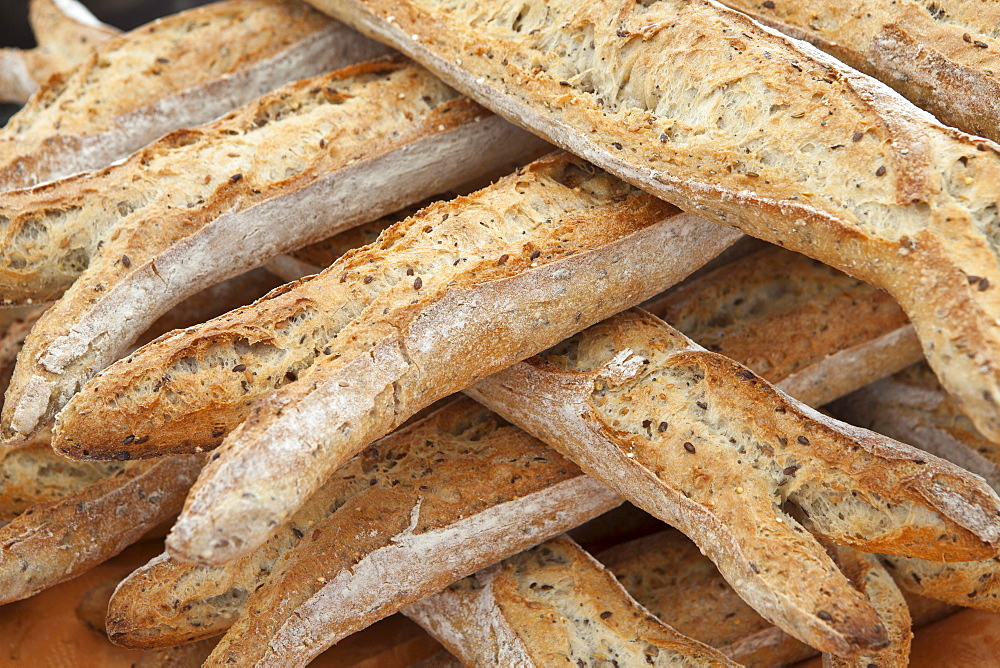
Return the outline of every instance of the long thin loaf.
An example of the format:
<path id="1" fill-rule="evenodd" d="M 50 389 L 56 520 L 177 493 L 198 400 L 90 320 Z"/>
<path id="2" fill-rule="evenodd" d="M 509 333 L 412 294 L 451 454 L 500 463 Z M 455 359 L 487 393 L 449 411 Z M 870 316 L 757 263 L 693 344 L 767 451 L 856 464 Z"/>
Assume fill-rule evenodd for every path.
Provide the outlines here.
<path id="1" fill-rule="evenodd" d="M 473 99 L 616 175 L 687 210 L 818 259 L 890 292 L 914 324 L 931 366 L 985 436 L 1000 440 L 1000 275 L 995 227 L 1000 223 L 1000 149 L 991 142 L 943 126 L 885 86 L 805 44 L 788 38 L 710 0 L 665 0 L 653 3 L 618 0 L 507 3 L 497 0 L 312 0 L 314 5 L 410 55 Z"/>
<path id="2" fill-rule="evenodd" d="M 1000 538 L 999 499 L 975 476 L 918 450 L 829 419 L 778 392 L 746 368 L 701 348 L 650 315 L 631 311 L 597 325 L 537 357 L 483 379 L 466 392 L 567 455 L 636 504 L 678 528 L 698 543 L 743 598 L 765 617 L 811 645 L 838 655 L 855 655 L 884 641 L 872 610 L 843 580 L 833 595 L 834 569 L 822 549 L 803 529 L 862 549 L 955 561 L 995 555 Z M 754 406 L 752 418 L 733 406 Z"/>

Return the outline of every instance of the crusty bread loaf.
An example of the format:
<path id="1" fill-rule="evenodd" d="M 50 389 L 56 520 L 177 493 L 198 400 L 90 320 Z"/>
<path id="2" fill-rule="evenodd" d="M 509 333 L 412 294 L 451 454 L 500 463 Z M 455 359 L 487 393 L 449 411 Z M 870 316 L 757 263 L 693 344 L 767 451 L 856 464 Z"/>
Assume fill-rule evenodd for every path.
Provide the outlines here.
<path id="1" fill-rule="evenodd" d="M 258 622 L 246 621 L 235 637 L 224 641 L 234 655 L 252 646 L 263 647 L 289 616 L 316 627 L 310 635 L 334 640 L 399 608 L 395 597 L 427 595 L 460 576 L 502 558 L 594 516 L 620 502 L 608 489 L 587 478 L 571 463 L 469 399 L 463 397 L 408 428 L 381 439 L 339 469 L 267 543 L 244 558 L 220 567 L 181 563 L 163 554 L 128 577 L 118 588 L 108 612 L 109 636 L 118 644 L 131 647 L 161 647 L 219 634 L 231 627 L 248 605 L 269 608 L 267 601 L 285 600 Z M 324 600 L 339 600 L 338 627 L 323 630 L 319 615 Z M 350 583 L 366 582 L 373 569 L 382 573 L 378 592 L 343 589 Z M 468 532 L 476 530 L 496 540 L 491 546 Z M 559 502 L 572 497 L 572 509 L 559 507 Z M 491 517 L 500 523 L 493 528 L 483 523 Z M 440 540 L 440 546 L 428 549 L 431 539 Z M 285 635 L 282 644 L 295 640 Z M 419 558 L 420 568 L 409 562 Z M 177 602 L 165 608 L 162 601 Z"/>
<path id="2" fill-rule="evenodd" d="M 202 463 L 198 456 L 177 456 L 150 462 L 138 462 L 61 498 L 31 507 L 0 529 L 0 602 L 6 603 L 30 596 L 46 588 L 80 574 L 113 556 L 140 538 L 148 530 L 177 512 Z"/>
<path id="3" fill-rule="evenodd" d="M 219 564 L 256 548 L 334 470 L 368 442 L 383 435 L 420 408 L 629 304 L 640 301 L 672 284 L 726 246 L 736 235 L 684 214 L 566 154 L 554 154 L 468 197 L 434 205 L 387 230 L 375 244 L 348 254 L 320 275 L 271 294 L 251 307 L 155 341 L 92 380 L 60 414 L 53 446 L 73 457 L 144 456 L 217 445 L 225 433 L 250 414 L 203 475 L 168 543 L 171 550 L 188 558 Z"/>
<path id="4" fill-rule="evenodd" d="M 118 30 L 101 22 L 82 4 L 75 0 L 30 0 L 28 4 L 29 18 L 37 46 L 26 50 L 11 48 L 0 49 L 0 102 L 14 102 L 22 104 L 27 101 L 31 94 L 53 74 L 70 69 L 91 54 L 98 46 L 119 34 Z"/>
<path id="5" fill-rule="evenodd" d="M 656 2 L 541 0 L 513 4 L 492 0 L 310 0 L 313 4 L 410 55 L 467 95 L 601 167 L 685 209 L 816 258 L 892 293 L 912 321 L 933 369 L 986 436 L 1000 440 L 1000 276 L 995 228 L 1000 217 L 996 193 L 1000 178 L 1000 146 L 942 126 L 887 87 L 805 44 L 788 38 L 710 0 L 663 0 Z"/>
<path id="6" fill-rule="evenodd" d="M 44 306 L 32 305 L 8 310 L 0 309 L 0 317 L 11 318 L 6 322 L 0 324 L 0 376 L 0 397 L 6 393 L 14 371 L 17 356 L 22 348 L 25 340 L 44 310 Z M 0 398 L 0 406 L 2 406 L 2 398 Z"/>
<path id="7" fill-rule="evenodd" d="M 863 593 L 877 611 L 880 619 L 888 631 L 889 642 L 886 647 L 853 658 L 845 658 L 827 654 L 823 655 L 823 668 L 869 668 L 873 665 L 886 668 L 906 668 L 909 664 L 910 648 L 912 636 L 910 616 L 906 601 L 893 579 L 874 555 L 865 554 L 844 546 L 831 546 L 830 549 L 839 567 L 859 591 Z"/>
<path id="8" fill-rule="evenodd" d="M 856 655 L 885 641 L 884 632 L 867 602 L 846 582 L 803 526 L 818 534 L 865 549 L 956 561 L 995 556 L 1000 539 L 999 498 L 975 476 L 915 449 L 827 418 L 776 390 L 743 366 L 703 349 L 651 316 L 637 311 L 616 316 L 536 357 L 484 379 L 465 391 L 559 450 L 637 505 L 677 527 L 698 543 L 745 600 L 766 618 L 815 647 L 841 655 Z M 754 406 L 748 415 L 738 406 Z"/>
<path id="9" fill-rule="evenodd" d="M 385 49 L 309 9 L 296 0 L 227 0 L 162 18 L 107 42 L 74 70 L 52 77 L 0 133 L 0 191 L 22 188 L 81 171 L 99 169 L 127 155 L 172 130 L 196 125 L 210 120 L 290 80 L 311 76 L 385 53 Z"/>
<path id="10" fill-rule="evenodd" d="M 51 298 L 76 281 L 33 329 L 12 380 L 5 408 L 6 437 L 17 440 L 46 424 L 86 380 L 120 356 L 152 321 L 186 296 L 284 252 L 446 189 L 495 165 L 537 150 L 543 143 L 456 94 L 418 66 L 398 57 L 358 65 L 279 89 L 204 127 L 172 133 L 123 162 L 101 171 L 14 193 L 0 209 L 8 217 L 0 278 L 7 300 Z M 367 112 L 374 108 L 392 110 L 374 117 Z"/>
<path id="11" fill-rule="evenodd" d="M 466 398 L 368 449 L 353 471 L 335 472 L 333 480 L 355 478 L 359 467 L 363 476 L 358 486 L 370 488 L 349 498 L 328 518 L 311 526 L 293 524 L 280 530 L 302 534 L 292 553 L 277 562 L 265 585 L 250 593 L 245 612 L 219 643 L 206 665 L 301 666 L 332 643 L 478 569 L 553 536 L 620 503 L 620 498 L 547 448 Z"/>
<path id="12" fill-rule="evenodd" d="M 807 1 L 761 2 L 757 0 L 722 0 L 725 4 L 791 36 L 808 41 L 853 67 L 878 78 L 918 105 L 930 111 L 947 124 L 998 141 L 1000 137 L 1000 13 L 996 3 L 958 0 L 937 0 L 930 2 L 899 0 L 887 3 L 876 0 L 836 0 L 819 5 Z"/>
<path id="13" fill-rule="evenodd" d="M 739 666 L 726 656 L 662 623 L 633 599 L 601 564 L 566 536 L 558 537 L 525 551 L 451 585 L 403 610 L 406 615 L 418 622 L 467 666 L 522 666 L 526 668 L 557 665 L 676 666 Z"/>
<path id="14" fill-rule="evenodd" d="M 596 555 L 599 561 L 607 567 L 632 597 L 664 622 L 684 634 L 719 650 L 736 662 L 751 668 L 769 668 L 773 666 L 791 664 L 818 654 L 817 650 L 795 639 L 762 618 L 730 587 L 712 562 L 702 554 L 696 545 L 675 529 L 660 532 L 618 545 Z"/>
<path id="15" fill-rule="evenodd" d="M 842 399 L 831 406 L 835 414 L 848 421 L 912 444 L 935 455 L 951 461 L 981 476 L 995 489 L 1000 489 L 1000 448 L 981 435 L 958 409 L 955 401 L 944 392 L 927 366 L 918 364 Z M 1000 612 L 1000 562 L 996 558 L 950 564 L 883 554 L 883 560 L 900 586 L 910 592 L 959 605 Z"/>
<path id="16" fill-rule="evenodd" d="M 742 363 L 789 394 L 811 406 L 819 406 L 902 369 L 923 358 L 918 340 L 901 309 L 886 293 L 799 254 L 773 247 L 738 259 L 643 305 L 644 309 L 660 317 L 709 350 L 719 352 Z"/>

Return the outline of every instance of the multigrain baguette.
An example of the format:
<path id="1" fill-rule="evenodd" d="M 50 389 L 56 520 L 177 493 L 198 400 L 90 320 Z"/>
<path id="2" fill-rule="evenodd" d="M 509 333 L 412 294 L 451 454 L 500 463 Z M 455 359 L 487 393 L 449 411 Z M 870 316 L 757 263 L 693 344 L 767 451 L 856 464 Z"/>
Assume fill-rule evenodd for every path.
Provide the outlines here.
<path id="1" fill-rule="evenodd" d="M 189 455 L 164 458 L 156 461 L 131 463 L 113 475 L 106 477 L 56 500 L 37 504 L 24 512 L 0 529 L 0 602 L 7 603 L 34 595 L 44 589 L 80 574 L 120 552 L 152 528 L 178 511 L 201 466 L 201 458 Z"/>
<path id="2" fill-rule="evenodd" d="M 638 302 L 673 284 L 734 240 L 735 234 L 682 213 L 573 157 L 555 153 L 474 194 L 432 206 L 385 231 L 376 244 L 353 251 L 318 276 L 274 292 L 251 307 L 155 341 L 92 380 L 66 407 L 57 421 L 53 446 L 73 457 L 146 456 L 218 445 L 225 433 L 250 415 L 208 466 L 167 544 L 173 553 L 208 563 L 222 563 L 256 548 L 335 469 L 370 441 L 383 435 L 420 408 L 631 303 Z"/>
<path id="3" fill-rule="evenodd" d="M 249 594 L 244 612 L 218 645 L 206 665 L 303 665 L 332 643 L 472 572 L 555 535 L 620 503 L 619 497 L 555 453 L 470 400 L 463 398 L 410 428 L 374 444 L 349 471 L 337 471 L 331 481 L 350 484 L 355 491 L 327 518 L 311 523 L 285 525 L 281 530 L 298 536 L 293 551 L 277 561 L 265 584 Z M 143 577 L 130 585 L 129 594 L 142 597 Z M 194 569 L 188 579 L 193 584 L 202 569 Z M 115 598 L 127 595 L 123 584 Z M 159 600 L 158 596 L 145 604 L 150 607 Z M 121 609 L 112 604 L 111 615 Z"/>
<path id="4" fill-rule="evenodd" d="M 919 342 L 901 309 L 886 293 L 801 255 L 773 247 L 736 260 L 643 305 L 644 309 L 668 322 L 707 349 L 739 361 L 802 402 L 817 407 L 900 370 L 922 358 Z"/>
<path id="5" fill-rule="evenodd" d="M 204 123 L 284 83 L 387 53 L 387 49 L 320 15 L 297 0 L 228 0 L 165 17 L 109 41 L 74 69 L 51 78 L 9 122 L 0 135 L 0 191 L 22 188 L 77 172 L 103 168 L 172 130 Z"/>
<path id="6" fill-rule="evenodd" d="M 817 650 L 793 638 L 758 615 L 726 582 L 712 562 L 699 551 L 698 546 L 676 530 L 666 530 L 618 545 L 596 555 L 634 599 L 667 624 L 681 633 L 715 648 L 736 662 L 751 668 L 768 668 L 772 666 L 791 664 L 818 654 Z"/>
<path id="7" fill-rule="evenodd" d="M 942 126 L 884 85 L 849 68 L 807 44 L 788 38 L 710 0 L 665 0 L 658 2 L 542 0 L 514 4 L 489 0 L 311 0 L 317 7 L 400 49 L 479 102 L 616 175 L 691 212 L 818 259 L 890 292 L 908 314 L 934 370 L 987 437 L 1000 440 L 1000 323 L 1000 277 L 997 239 L 1000 150 L 994 143 Z"/>
<path id="8" fill-rule="evenodd" d="M 995 3 L 958 0 L 937 0 L 930 2 L 899 0 L 887 3 L 876 0 L 836 0 L 819 5 L 801 0 L 768 3 L 757 0 L 722 0 L 725 4 L 793 37 L 806 40 L 851 66 L 881 80 L 946 123 L 971 133 L 1000 141 L 1000 11 Z"/>
<path id="9" fill-rule="evenodd" d="M 174 132 L 113 167 L 12 194 L 0 209 L 7 217 L 0 280 L 7 300 L 52 298 L 73 282 L 32 331 L 14 373 L 4 412 L 5 436 L 16 441 L 45 425 L 86 380 L 122 355 L 153 320 L 186 296 L 283 253 L 441 191 L 500 164 L 535 153 L 545 144 L 462 97 L 407 60 L 396 57 L 361 64 L 283 87 L 204 127 Z"/>
<path id="10" fill-rule="evenodd" d="M 739 666 L 723 654 L 672 629 L 637 603 L 601 564 L 569 538 L 562 535 L 516 555 L 453 584 L 405 609 L 404 613 L 427 630 L 466 666 L 618 665 L 623 666 Z"/>
<path id="11" fill-rule="evenodd" d="M 828 418 L 788 397 L 739 364 L 703 349 L 648 314 L 637 311 L 622 314 L 565 341 L 544 354 L 483 379 L 465 392 L 562 452 L 631 501 L 683 531 L 710 557 L 741 596 L 766 618 L 813 646 L 839 655 L 854 656 L 887 640 L 868 603 L 841 577 L 821 547 L 805 530 L 867 550 L 956 561 L 995 556 L 1000 535 L 997 495 L 973 475 L 915 449 Z M 732 406 L 754 406 L 752 414 L 741 413 Z"/>
<path id="12" fill-rule="evenodd" d="M 926 365 L 918 364 L 832 404 L 831 408 L 836 415 L 848 421 L 913 444 L 935 455 L 951 461 L 981 476 L 995 489 L 1000 489 L 1000 451 L 996 445 L 982 436 L 959 410 L 955 401 L 944 392 Z M 1000 612 L 1000 562 L 997 558 L 948 564 L 883 554 L 882 558 L 900 586 L 913 593 L 958 605 Z"/>
<path id="13" fill-rule="evenodd" d="M 461 398 L 446 405 L 425 419 L 380 440 L 338 469 L 286 524 L 260 548 L 243 558 L 219 567 L 180 562 L 163 554 L 129 576 L 119 587 L 108 610 L 109 636 L 121 646 L 145 648 L 188 642 L 224 632 L 242 615 L 253 593 L 267 587 L 271 598 L 319 595 L 295 593 L 309 578 L 324 577 L 332 583 L 344 568 L 360 579 L 372 568 L 407 568 L 415 572 L 382 582 L 383 606 L 395 596 L 414 596 L 418 588 L 428 594 L 452 581 L 457 562 L 488 564 L 514 553 L 516 544 L 529 545 L 544 539 L 537 533 L 548 524 L 549 536 L 564 531 L 618 503 L 618 498 L 602 486 L 584 477 L 577 467 L 515 427 L 508 425 L 471 399 Z M 493 546 L 479 545 L 466 533 L 490 515 L 515 509 L 524 514 L 518 518 L 504 516 L 502 535 Z M 342 592 L 345 619 L 368 616 L 371 592 Z M 433 551 L 422 555 L 419 570 L 406 562 L 422 549 L 415 537 L 439 537 L 445 554 Z M 272 614 L 306 616 L 303 599 Z M 264 641 L 244 629 L 244 644 Z M 415 511 L 421 518 L 421 527 L 411 526 Z M 559 508 L 558 504 L 570 498 L 572 508 Z M 363 530 L 350 525 L 360 520 Z M 176 602 L 165 609 L 162 601 Z M 284 568 L 289 575 L 274 575 Z"/>
<path id="14" fill-rule="evenodd" d="M 101 22 L 82 4 L 74 0 L 29 0 L 28 15 L 37 46 L 31 49 L 0 48 L 0 102 L 14 102 L 23 104 L 38 87 L 54 74 L 70 69 L 91 54 L 98 46 L 119 34 L 118 30 Z"/>

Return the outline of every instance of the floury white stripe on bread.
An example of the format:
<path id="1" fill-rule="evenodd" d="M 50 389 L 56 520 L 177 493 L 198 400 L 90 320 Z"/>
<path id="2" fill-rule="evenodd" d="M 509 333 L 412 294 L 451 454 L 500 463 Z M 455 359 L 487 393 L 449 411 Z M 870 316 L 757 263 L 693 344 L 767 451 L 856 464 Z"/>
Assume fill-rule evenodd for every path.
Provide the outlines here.
<path id="1" fill-rule="evenodd" d="M 283 87 L 204 127 L 174 132 L 117 165 L 95 172 L 8 194 L 0 208 L 4 248 L 0 263 L 0 284 L 8 301 L 51 299 L 67 292 L 45 313 L 26 342 L 4 406 L 4 436 L 21 440 L 48 423 L 85 381 L 119 357 L 155 319 L 185 297 L 278 255 L 454 186 L 495 167 L 537 153 L 544 143 L 454 93 L 418 66 L 398 57 L 358 65 Z"/>
<path id="2" fill-rule="evenodd" d="M 387 53 L 387 49 L 322 16 L 294 0 L 229 0 L 165 17 L 109 41 L 71 71 L 60 74 L 43 86 L 0 132 L 0 191 L 27 187 L 78 172 L 103 168 L 171 131 L 207 122 L 289 81 L 314 75 Z"/>
<path id="3" fill-rule="evenodd" d="M 403 612 L 426 629 L 467 666 L 551 666 L 556 656 L 568 665 L 673 666 L 740 666 L 723 654 L 665 625 L 629 596 L 611 573 L 567 536 L 556 537 L 468 577 L 406 608 Z"/>
<path id="4" fill-rule="evenodd" d="M 910 317 L 933 369 L 986 436 L 1000 440 L 1000 250 L 994 230 L 1000 222 L 1000 146 L 945 127 L 882 84 L 851 69 L 805 43 L 794 41 L 710 0 L 662 0 L 658 2 L 549 0 L 510 4 L 497 0 L 310 0 L 315 6 L 410 55 L 473 99 L 622 178 L 689 211 L 816 258 L 889 291 Z"/>
<path id="5" fill-rule="evenodd" d="M 95 378 L 68 404 L 58 419 L 55 447 L 74 457 L 148 456 L 217 445 L 228 430 L 240 424 L 208 467 L 170 539 L 170 550 L 191 559 L 220 564 L 258 547 L 345 460 L 422 407 L 623 307 L 645 299 L 681 279 L 731 243 L 737 234 L 684 214 L 572 157 L 557 154 L 541 160 L 472 195 L 433 205 L 388 229 L 376 243 L 348 254 L 321 274 L 210 323 L 160 338 Z"/>

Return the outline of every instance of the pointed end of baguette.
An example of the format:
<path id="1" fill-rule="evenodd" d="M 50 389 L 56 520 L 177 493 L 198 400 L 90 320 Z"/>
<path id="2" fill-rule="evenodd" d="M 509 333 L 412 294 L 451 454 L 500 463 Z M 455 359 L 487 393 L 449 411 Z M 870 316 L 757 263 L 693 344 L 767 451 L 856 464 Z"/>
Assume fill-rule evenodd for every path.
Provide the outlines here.
<path id="1" fill-rule="evenodd" d="M 55 388 L 53 383 L 38 375 L 32 375 L 21 388 L 12 385 L 4 403 L 2 425 L 2 437 L 5 445 L 10 446 L 22 443 L 32 438 L 51 422 L 50 399 Z"/>

